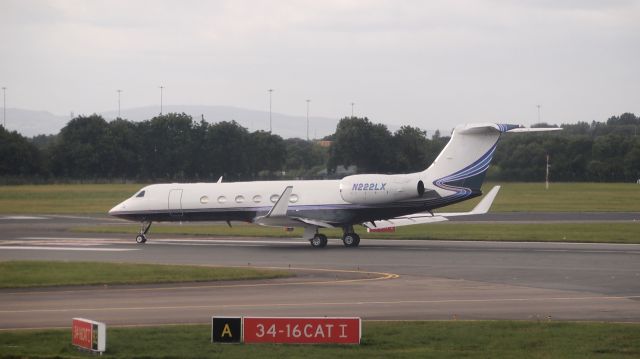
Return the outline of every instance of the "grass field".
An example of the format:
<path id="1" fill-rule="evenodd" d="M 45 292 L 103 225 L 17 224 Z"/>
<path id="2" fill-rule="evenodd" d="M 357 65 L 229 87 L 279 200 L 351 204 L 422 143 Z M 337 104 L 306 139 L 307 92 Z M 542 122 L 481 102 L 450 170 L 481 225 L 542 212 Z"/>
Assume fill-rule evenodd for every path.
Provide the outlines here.
<path id="1" fill-rule="evenodd" d="M 640 211 L 640 185 L 621 183 L 610 184 L 604 183 L 553 183 L 548 191 L 544 189 L 544 183 L 503 183 L 501 191 L 495 201 L 491 211 L 501 212 L 524 211 Z M 0 214 L 106 214 L 108 210 L 118 203 L 134 194 L 143 184 L 105 184 L 103 185 L 40 185 L 0 186 Z M 479 199 L 474 199 L 448 208 L 444 211 L 457 211 L 471 209 Z M 495 184 L 489 183 L 483 187 L 486 192 Z"/>
<path id="2" fill-rule="evenodd" d="M 417 239 L 438 240 L 519 241 L 615 243 L 640 243 L 640 223 L 568 223 L 521 224 L 489 223 L 459 223 L 447 222 L 443 223 L 398 227 L 394 233 L 367 233 L 363 227 L 356 227 L 362 238 L 385 239 Z M 301 238 L 302 232 L 299 228 L 291 232 L 287 232 L 280 228 L 263 227 L 254 225 L 235 225 L 231 228 L 225 225 L 192 225 L 154 224 L 150 233 L 151 238 L 156 234 L 257 237 Z M 71 230 L 78 232 L 101 233 L 128 233 L 133 237 L 140 227 L 136 225 L 113 225 L 109 226 L 92 226 L 76 227 Z M 342 234 L 341 230 L 336 229 L 324 230 L 320 230 L 331 238 L 340 238 Z"/>
<path id="3" fill-rule="evenodd" d="M 255 279 L 264 279 L 290 276 L 292 274 L 286 271 L 266 270 L 251 268 L 221 267 L 188 266 L 89 262 L 24 261 L 23 261 L 0 262 L 0 288 L 38 287 L 43 286 L 92 285 L 139 284 L 213 281 Z"/>
<path id="4" fill-rule="evenodd" d="M 0 213 L 9 214 L 104 214 L 118 203 L 134 194 L 142 185 L 134 184 L 84 184 L 80 185 L 32 185 L 0 186 Z"/>
<path id="5" fill-rule="evenodd" d="M 640 358 L 640 325 L 634 324 L 547 322 L 481 321 L 475 322 L 453 321 L 436 321 L 432 322 L 364 322 L 362 345 L 345 346 L 331 345 L 254 345 L 210 344 L 210 326 L 204 325 L 125 328 L 107 328 L 107 357 L 127 358 L 140 357 L 167 358 L 202 358 L 206 357 L 235 358 L 470 358 Z M 0 357 L 36 357 L 85 358 L 89 355 L 77 351 L 71 344 L 70 329 L 61 330 L 0 331 Z"/>

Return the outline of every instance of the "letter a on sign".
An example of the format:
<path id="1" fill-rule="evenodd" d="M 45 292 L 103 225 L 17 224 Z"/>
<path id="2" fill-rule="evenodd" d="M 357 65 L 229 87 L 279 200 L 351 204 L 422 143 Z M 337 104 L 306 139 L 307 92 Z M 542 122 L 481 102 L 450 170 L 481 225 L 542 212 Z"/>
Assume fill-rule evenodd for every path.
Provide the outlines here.
<path id="1" fill-rule="evenodd" d="M 212 322 L 211 341 L 214 343 L 240 343 L 242 338 L 242 317 L 212 317 Z"/>
<path id="2" fill-rule="evenodd" d="M 225 323 L 221 336 L 223 337 L 228 336 L 231 338 L 233 337 L 231 330 L 228 323 Z"/>

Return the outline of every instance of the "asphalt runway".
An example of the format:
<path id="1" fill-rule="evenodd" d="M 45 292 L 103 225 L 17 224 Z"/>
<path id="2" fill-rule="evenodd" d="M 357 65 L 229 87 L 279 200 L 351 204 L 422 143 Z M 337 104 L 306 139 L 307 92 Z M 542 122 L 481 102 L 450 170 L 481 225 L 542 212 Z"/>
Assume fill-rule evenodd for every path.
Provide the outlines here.
<path id="1" fill-rule="evenodd" d="M 58 327 L 69 327 L 72 317 L 85 317 L 105 322 L 109 325 L 134 325 L 188 323 L 207 323 L 212 315 L 294 316 L 359 316 L 364 319 L 395 320 L 475 319 L 640 321 L 640 245 L 598 244 L 363 240 L 359 248 L 345 248 L 338 239 L 331 239 L 326 249 L 316 249 L 300 239 L 216 238 L 151 235 L 148 244 L 135 245 L 134 235 L 99 235 L 68 232 L 69 227 L 120 222 L 105 217 L 41 216 L 26 217 L 0 216 L 0 260 L 34 259 L 161 263 L 285 268 L 296 273 L 296 277 L 267 281 L 209 283 L 177 285 L 47 288 L 23 290 L 0 290 L 0 329 Z M 561 214 L 497 214 L 490 221 L 544 222 L 549 221 L 608 221 L 615 231 L 615 222 L 634 221 L 640 216 L 636 213 L 599 215 Z"/>

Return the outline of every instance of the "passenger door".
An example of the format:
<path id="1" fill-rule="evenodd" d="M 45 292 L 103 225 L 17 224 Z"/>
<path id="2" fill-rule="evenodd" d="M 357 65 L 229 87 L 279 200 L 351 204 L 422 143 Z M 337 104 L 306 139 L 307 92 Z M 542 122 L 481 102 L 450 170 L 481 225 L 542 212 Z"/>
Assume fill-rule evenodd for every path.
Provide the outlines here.
<path id="1" fill-rule="evenodd" d="M 182 206 L 182 199 L 183 189 L 171 189 L 168 196 L 168 208 L 170 216 L 179 217 L 183 215 Z"/>

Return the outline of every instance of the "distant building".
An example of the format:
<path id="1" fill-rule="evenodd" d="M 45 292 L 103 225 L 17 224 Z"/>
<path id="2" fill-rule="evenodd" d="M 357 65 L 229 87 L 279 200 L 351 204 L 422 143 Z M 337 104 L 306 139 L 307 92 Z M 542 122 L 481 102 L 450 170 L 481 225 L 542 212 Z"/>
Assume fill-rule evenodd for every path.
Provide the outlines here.
<path id="1" fill-rule="evenodd" d="M 325 140 L 317 140 L 316 143 L 320 146 L 326 148 L 330 147 L 331 146 L 333 141 Z"/>
<path id="2" fill-rule="evenodd" d="M 357 166 L 355 165 L 351 165 L 345 168 L 343 165 L 339 165 L 336 167 L 336 171 L 333 175 L 329 176 L 328 177 L 328 173 L 327 169 L 323 169 L 323 170 L 318 172 L 317 175 L 322 177 L 323 178 L 341 178 L 348 175 L 352 175 L 357 173 Z M 325 142 L 329 142 L 331 141 L 327 141 Z"/>

